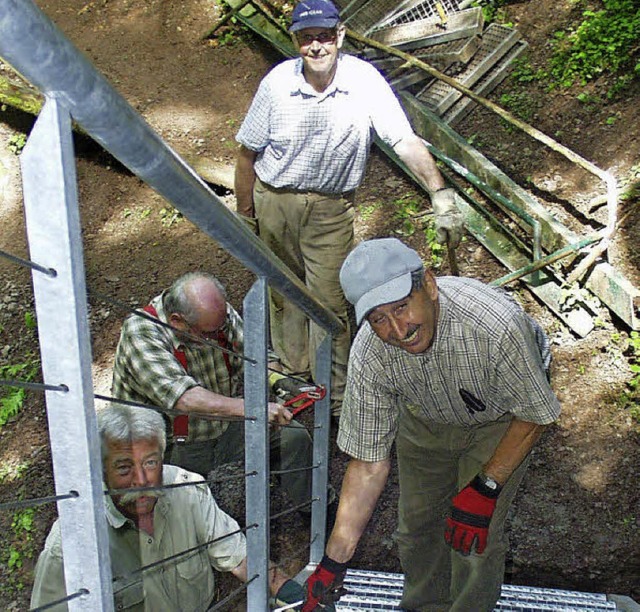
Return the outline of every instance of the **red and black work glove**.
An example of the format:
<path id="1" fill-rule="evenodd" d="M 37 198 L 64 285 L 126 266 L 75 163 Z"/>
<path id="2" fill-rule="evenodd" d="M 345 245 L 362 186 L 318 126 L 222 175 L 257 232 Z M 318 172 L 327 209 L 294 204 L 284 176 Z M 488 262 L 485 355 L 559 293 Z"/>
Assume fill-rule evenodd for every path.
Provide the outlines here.
<path id="1" fill-rule="evenodd" d="M 491 520 L 501 488 L 495 481 L 491 481 L 494 487 L 489 486 L 481 475 L 477 475 L 472 481 L 453 498 L 451 514 L 446 520 L 445 541 L 455 550 L 466 556 L 474 550 L 479 554 L 483 553 L 487 544 L 488 531 Z"/>
<path id="2" fill-rule="evenodd" d="M 326 610 L 330 611 L 335 610 L 335 604 L 346 591 L 343 586 L 344 579 L 346 572 L 347 564 L 337 562 L 325 555 L 320 563 L 306 581 L 306 597 L 305 602 L 302 608 L 302 612 L 311 612 L 315 610 Z"/>

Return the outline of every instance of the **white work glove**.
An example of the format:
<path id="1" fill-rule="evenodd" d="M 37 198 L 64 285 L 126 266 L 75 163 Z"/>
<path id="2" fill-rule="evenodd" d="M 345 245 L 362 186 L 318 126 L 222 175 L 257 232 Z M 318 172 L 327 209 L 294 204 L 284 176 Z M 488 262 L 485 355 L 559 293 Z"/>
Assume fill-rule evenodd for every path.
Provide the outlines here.
<path id="1" fill-rule="evenodd" d="M 452 248 L 456 248 L 460 242 L 463 230 L 463 220 L 462 215 L 456 204 L 456 191 L 452 188 L 443 188 L 431 194 L 431 201 L 434 214 L 436 233 L 436 240 L 441 244 L 448 244 Z"/>

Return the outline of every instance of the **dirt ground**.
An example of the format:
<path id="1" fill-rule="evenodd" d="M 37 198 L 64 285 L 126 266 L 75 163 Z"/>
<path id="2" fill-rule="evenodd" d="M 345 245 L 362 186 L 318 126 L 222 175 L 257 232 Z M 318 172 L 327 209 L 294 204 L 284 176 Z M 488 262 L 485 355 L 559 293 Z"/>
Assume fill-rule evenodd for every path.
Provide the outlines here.
<path id="1" fill-rule="evenodd" d="M 553 341 L 553 386 L 564 407 L 559 421 L 548 429 L 538 447 L 510 518 L 512 547 L 506 580 L 513 583 L 628 595 L 640 601 L 640 424 L 618 403 L 631 376 L 628 361 L 629 329 L 606 309 L 599 308 L 596 328 L 584 339 L 577 338 L 519 283 L 510 287 L 527 310 L 541 322 Z M 214 42 L 200 39 L 222 14 L 212 0 L 37 0 L 39 6 L 180 155 L 208 159 L 230 171 L 236 153 L 235 135 L 260 80 L 280 56 L 263 41 L 235 27 Z M 88 288 L 135 306 L 144 304 L 186 270 L 212 270 L 227 284 L 232 304 L 240 310 L 253 275 L 185 219 L 172 217 L 171 206 L 97 147 L 79 136 L 76 140 L 78 182 Z M 527 91 L 533 124 L 622 181 L 640 170 L 640 87 L 637 81 L 625 97 L 609 104 L 584 104 L 575 98 L 580 90 L 548 92 L 532 84 Z M 487 111 L 474 111 L 458 130 L 516 181 L 529 189 L 566 224 L 601 229 L 602 209 L 588 213 L 588 203 L 603 192 L 589 177 L 523 134 L 509 130 Z M 29 392 L 21 412 L 0 429 L 0 502 L 52 495 L 53 487 L 44 403 L 40 394 Z M 0 513 L 0 609 L 27 609 L 33 565 L 55 514 L 54 506 L 38 506 L 30 529 L 18 531 L 11 511 Z M 374 150 L 364 184 L 358 195 L 357 239 L 395 235 L 403 227 L 392 202 L 407 195 L 428 207 L 428 201 L 381 152 Z M 30 272 L 0 258 L 0 366 L 27 362 L 37 354 L 36 332 L 25 325 L 25 313 L 34 312 Z M 33 119 L 6 108 L 0 115 L 0 250 L 27 258 L 18 158 L 9 147 L 11 139 L 29 132 Z M 539 0 L 508 5 L 508 15 L 529 46 L 532 65 L 542 65 L 549 55 L 551 34 L 576 18 L 574 3 Z M 352 565 L 360 568 L 400 572 L 393 541 L 397 479 L 394 471 Z M 111 364 L 124 311 L 91 297 L 90 319 L 96 392 L 108 394 Z M 636 200 L 620 206 L 621 224 L 607 257 L 636 287 L 640 286 L 640 219 Z M 461 274 L 489 282 L 507 273 L 504 268 L 469 235 L 458 251 Z M 305 533 L 291 522 L 273 528 L 273 556 L 293 572 L 305 565 Z M 333 444 L 331 480 L 339 488 L 346 461 Z M 430 251 L 421 231 L 405 239 L 427 258 Z M 20 564 L 9 565 L 8 547 L 18 548 Z M 491 98 L 515 91 L 507 80 Z M 233 208 L 233 196 L 227 194 L 224 200 Z M 446 262 L 437 274 L 449 273 Z"/>

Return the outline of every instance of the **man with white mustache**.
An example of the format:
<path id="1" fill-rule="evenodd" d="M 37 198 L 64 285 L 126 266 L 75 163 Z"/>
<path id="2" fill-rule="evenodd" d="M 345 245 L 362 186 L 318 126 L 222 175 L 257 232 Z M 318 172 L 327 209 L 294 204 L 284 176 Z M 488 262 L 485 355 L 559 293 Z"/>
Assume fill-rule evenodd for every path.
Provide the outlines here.
<path id="1" fill-rule="evenodd" d="M 194 485 L 145 491 L 114 492 L 105 497 L 105 511 L 108 527 L 115 610 L 160 611 L 207 610 L 214 603 L 215 591 L 214 570 L 233 573 L 240 581 L 247 581 L 246 548 L 245 538 L 237 522 L 218 507 L 202 477 L 175 466 L 162 464 L 166 444 L 164 420 L 159 413 L 143 408 L 113 405 L 98 412 L 98 427 L 101 439 L 104 480 L 106 488 L 111 491 L 190 483 Z M 37 563 L 31 601 L 31 608 L 50 604 L 66 597 L 60 525 L 56 520 Z M 270 588 L 279 606 L 302 600 L 302 588 L 272 564 L 269 574 Z M 67 609 L 66 602 L 50 608 L 59 612 Z M 175 555 L 171 562 L 161 562 Z"/>
<path id="2" fill-rule="evenodd" d="M 550 362 L 549 341 L 539 325 L 504 291 L 469 278 L 435 277 L 431 270 L 425 270 L 419 254 L 394 238 L 363 241 L 351 252 L 342 266 L 340 280 L 347 299 L 354 305 L 359 329 L 350 354 L 346 390 L 337 443 L 351 458 L 343 482 L 336 521 L 322 561 L 308 580 L 304 612 L 331 605 L 340 597 L 347 562 L 351 559 L 388 478 L 394 442 L 398 461 L 400 490 L 396 539 L 405 579 L 401 605 L 404 610 L 478 612 L 492 611 L 500 595 L 508 540 L 503 530 L 506 517 L 528 464 L 529 453 L 547 425 L 556 420 L 561 409 L 547 379 Z"/>

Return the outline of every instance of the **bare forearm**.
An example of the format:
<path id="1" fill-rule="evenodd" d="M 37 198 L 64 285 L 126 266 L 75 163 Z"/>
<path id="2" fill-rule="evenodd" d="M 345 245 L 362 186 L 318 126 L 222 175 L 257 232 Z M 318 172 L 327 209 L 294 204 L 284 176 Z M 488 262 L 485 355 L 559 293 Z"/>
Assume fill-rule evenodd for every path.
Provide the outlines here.
<path id="1" fill-rule="evenodd" d="M 389 472 L 390 464 L 388 460 L 377 462 L 365 462 L 352 459 L 347 468 L 343 482 L 335 525 L 326 548 L 326 554 L 335 561 L 346 563 L 353 555 L 357 545 L 375 508 L 378 499 L 384 488 Z"/>
<path id="2" fill-rule="evenodd" d="M 483 468 L 484 472 L 501 484 L 505 484 L 511 475 L 529 453 L 547 426 L 514 419 L 511 423 L 497 447 L 493 455 Z"/>
<path id="3" fill-rule="evenodd" d="M 423 141 L 415 135 L 413 137 L 403 139 L 393 148 L 396 153 L 427 190 L 430 194 L 445 187 L 445 182 L 437 166 L 434 158 L 426 147 Z"/>
<path id="4" fill-rule="evenodd" d="M 269 586 L 271 594 L 275 595 L 282 586 L 289 578 L 289 577 L 280 570 L 271 560 L 269 563 Z M 246 557 L 239 565 L 230 572 L 242 582 L 246 582 L 248 574 L 247 561 Z"/>
<path id="5" fill-rule="evenodd" d="M 183 412 L 189 413 L 193 412 L 198 413 L 205 413 L 220 416 L 244 416 L 244 400 L 241 398 L 231 398 L 210 391 L 200 386 L 196 386 L 186 391 L 179 399 L 176 404 L 175 408 Z"/>
<path id="6" fill-rule="evenodd" d="M 239 214 L 250 217 L 255 217 L 253 198 L 253 188 L 256 176 L 254 168 L 254 162 L 257 154 L 242 145 L 237 158 L 234 181 L 235 194 L 237 203 L 236 209 Z"/>

